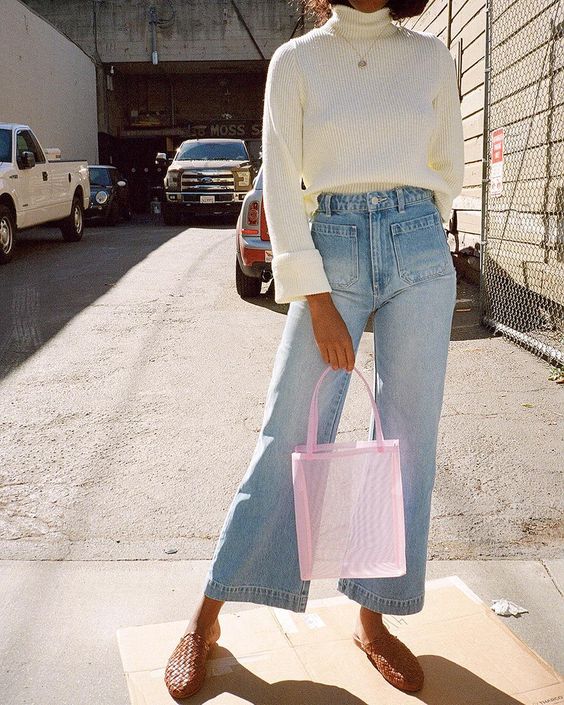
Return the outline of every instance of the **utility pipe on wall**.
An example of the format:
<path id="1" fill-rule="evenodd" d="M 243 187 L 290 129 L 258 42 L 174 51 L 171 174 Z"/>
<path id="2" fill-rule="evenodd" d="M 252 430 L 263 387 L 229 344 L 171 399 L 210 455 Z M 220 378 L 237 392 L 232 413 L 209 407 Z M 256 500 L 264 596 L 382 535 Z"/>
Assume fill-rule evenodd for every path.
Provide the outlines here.
<path id="1" fill-rule="evenodd" d="M 157 29 L 158 19 L 157 10 L 155 6 L 151 6 L 148 11 L 149 17 L 149 22 L 151 29 L 151 44 L 152 50 L 151 57 L 153 65 L 158 65 L 157 34 Z"/>

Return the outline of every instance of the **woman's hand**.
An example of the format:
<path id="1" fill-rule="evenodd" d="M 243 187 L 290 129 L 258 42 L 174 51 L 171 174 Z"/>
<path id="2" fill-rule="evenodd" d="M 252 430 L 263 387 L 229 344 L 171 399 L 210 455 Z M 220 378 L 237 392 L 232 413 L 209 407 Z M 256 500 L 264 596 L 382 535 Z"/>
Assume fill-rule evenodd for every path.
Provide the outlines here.
<path id="1" fill-rule="evenodd" d="M 351 337 L 346 325 L 340 314 L 336 308 L 329 292 L 306 296 L 310 310 L 315 338 L 322 357 L 327 364 L 331 365 L 334 370 L 342 368 L 352 373 L 355 362 L 355 355 Z"/>

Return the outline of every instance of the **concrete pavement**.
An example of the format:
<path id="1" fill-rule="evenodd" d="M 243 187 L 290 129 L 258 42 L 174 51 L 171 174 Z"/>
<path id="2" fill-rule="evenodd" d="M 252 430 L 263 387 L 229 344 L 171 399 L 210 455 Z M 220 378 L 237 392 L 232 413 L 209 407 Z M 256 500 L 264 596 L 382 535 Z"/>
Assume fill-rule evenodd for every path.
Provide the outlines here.
<path id="1" fill-rule="evenodd" d="M 212 226 L 168 228 L 140 219 L 120 228 L 88 228 L 82 243 L 61 243 L 59 233 L 32 232 L 21 242 L 15 260 L 1 271 L 4 308 L 0 321 L 0 395 L 2 402 L 0 445 L 0 556 L 11 559 L 51 559 L 82 560 L 161 559 L 161 537 L 174 537 L 178 559 L 205 559 L 211 556 L 225 513 L 252 454 L 260 425 L 275 352 L 285 323 L 287 307 L 274 303 L 271 288 L 252 301 L 244 302 L 235 293 L 233 228 Z M 561 470 L 564 453 L 563 386 L 551 381 L 549 364 L 478 325 L 477 287 L 459 281 L 439 431 L 429 557 L 444 559 L 520 558 L 562 558 Z M 367 400 L 356 377 L 351 383 L 339 429 L 340 440 L 366 437 L 368 423 Z M 373 340 L 369 321 L 357 355 L 357 365 L 370 376 L 373 369 Z"/>
<path id="2" fill-rule="evenodd" d="M 0 606 L 1 704 L 14 705 L 127 705 L 128 697 L 114 635 L 119 627 L 187 619 L 196 602 L 225 513 L 253 449 L 274 354 L 285 319 L 286 307 L 275 305 L 270 290 L 254 301 L 242 302 L 234 291 L 233 229 L 227 227 L 165 228 L 139 219 L 125 227 L 87 229 L 83 242 L 69 246 L 47 231 L 28 234 L 13 263 L 1 271 L 5 309 L 0 321 L 0 558 Z M 504 596 L 530 610 L 520 618 L 498 616 L 547 661 L 563 672 L 562 649 L 563 588 L 561 475 L 564 446 L 563 386 L 551 382 L 548 363 L 478 325 L 476 287 L 459 281 L 440 428 L 429 549 L 428 579 L 456 574 L 488 604 Z M 352 382 L 339 431 L 340 440 L 362 437 L 367 429 L 366 400 Z M 372 334 L 368 325 L 356 362 L 369 373 L 373 365 Z M 311 598 L 336 595 L 334 581 L 313 581 Z M 229 603 L 223 610 L 252 609 L 253 604 Z M 223 434 L 221 449 L 214 440 L 219 428 Z"/>
<path id="3" fill-rule="evenodd" d="M 12 705 L 130 705 L 115 635 L 117 629 L 128 626 L 187 620 L 195 605 L 207 571 L 208 562 L 165 559 L 158 561 L 0 561 L 0 617 L 1 649 L 0 691 L 3 695 L 2 703 Z M 428 563 L 427 579 L 457 575 L 489 606 L 492 599 L 506 597 L 530 611 L 519 617 L 496 617 L 560 672 L 564 673 L 564 655 L 561 626 L 564 621 L 564 560 L 537 561 L 508 559 L 504 560 L 464 561 L 433 560 Z M 339 595 L 332 580 L 311 581 L 310 599 Z M 220 615 L 243 609 L 253 609 L 257 605 L 233 602 L 225 604 Z"/>

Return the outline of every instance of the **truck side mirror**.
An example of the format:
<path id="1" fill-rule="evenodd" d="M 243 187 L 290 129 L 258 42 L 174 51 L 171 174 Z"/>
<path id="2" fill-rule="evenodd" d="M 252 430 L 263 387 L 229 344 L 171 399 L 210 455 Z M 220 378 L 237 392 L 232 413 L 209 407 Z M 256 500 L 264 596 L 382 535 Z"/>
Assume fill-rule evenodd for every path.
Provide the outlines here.
<path id="1" fill-rule="evenodd" d="M 157 153 L 155 161 L 155 164 L 159 166 L 167 166 L 167 157 L 166 153 Z"/>
<path id="2" fill-rule="evenodd" d="M 35 159 L 35 155 L 30 151 L 23 151 L 20 158 L 21 164 L 21 169 L 29 169 L 34 167 L 36 163 Z"/>

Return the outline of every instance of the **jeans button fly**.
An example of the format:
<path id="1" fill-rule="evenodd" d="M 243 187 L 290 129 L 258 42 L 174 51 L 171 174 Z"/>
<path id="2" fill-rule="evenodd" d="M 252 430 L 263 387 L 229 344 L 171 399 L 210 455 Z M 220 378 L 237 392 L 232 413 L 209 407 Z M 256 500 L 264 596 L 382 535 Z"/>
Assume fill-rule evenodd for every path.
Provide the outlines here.
<path id="1" fill-rule="evenodd" d="M 371 202 L 374 204 L 378 203 L 379 199 L 376 197 L 372 197 Z"/>

